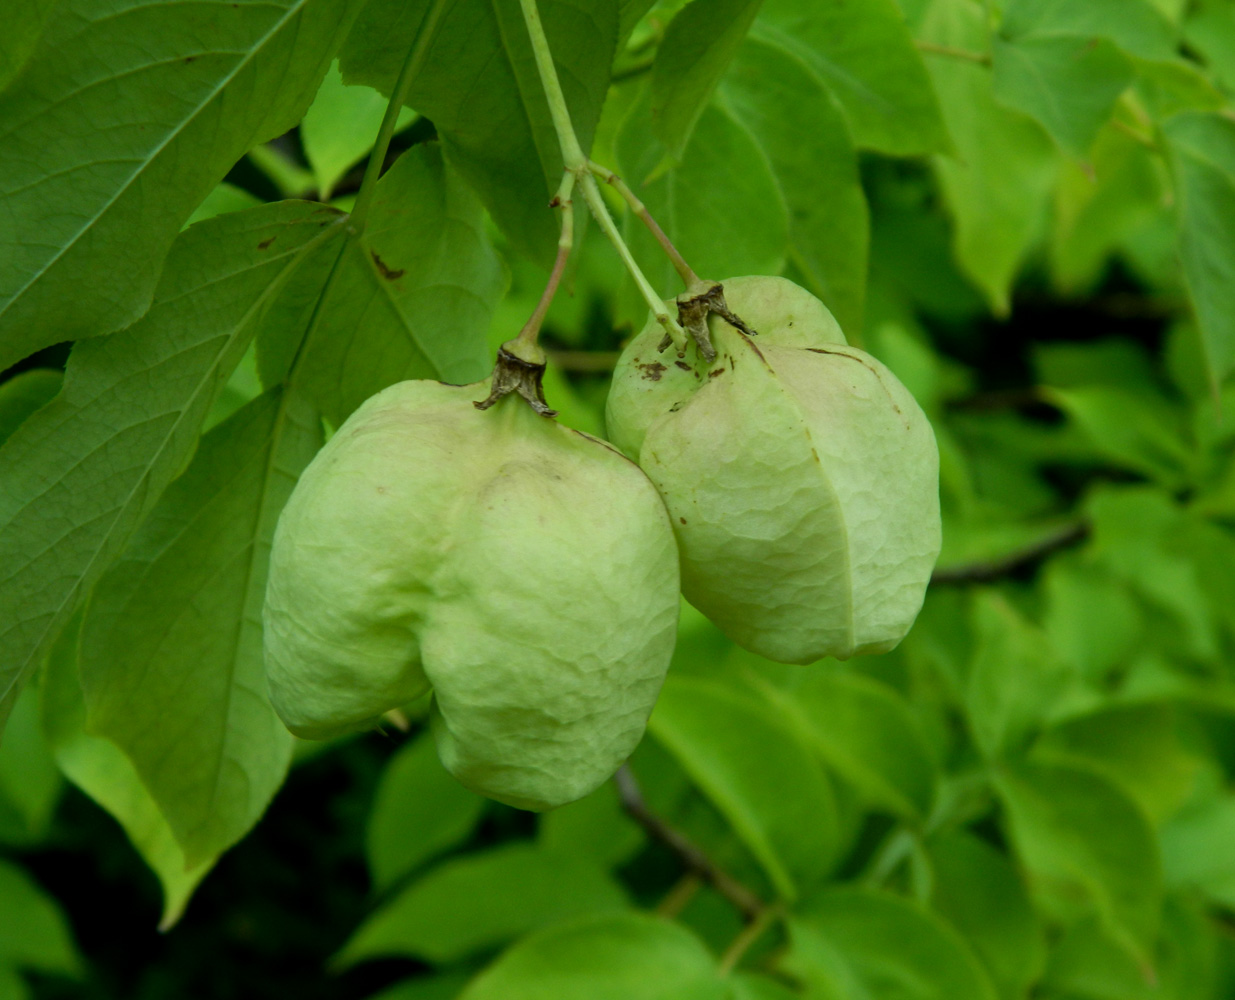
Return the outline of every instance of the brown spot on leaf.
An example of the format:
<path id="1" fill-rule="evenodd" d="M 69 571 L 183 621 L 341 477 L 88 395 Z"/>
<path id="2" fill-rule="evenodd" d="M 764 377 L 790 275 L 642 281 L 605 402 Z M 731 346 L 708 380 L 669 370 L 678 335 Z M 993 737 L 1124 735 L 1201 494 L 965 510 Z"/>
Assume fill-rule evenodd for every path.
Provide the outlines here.
<path id="1" fill-rule="evenodd" d="M 683 517 L 679 517 L 679 519 L 680 523 L 684 525 L 687 524 L 687 520 Z"/>
<path id="2" fill-rule="evenodd" d="M 722 366 L 721 368 L 717 368 L 709 372 L 708 378 L 715 378 L 723 374 L 725 370 Z"/>
<path id="3" fill-rule="evenodd" d="M 256 244 L 257 248 L 263 250 L 268 248 L 274 241 L 276 237 L 272 236 Z"/>
<path id="4" fill-rule="evenodd" d="M 187 56 L 183 59 L 185 63 L 191 63 L 195 61 L 197 57 L 195 56 Z"/>
<path id="5" fill-rule="evenodd" d="M 371 255 L 382 277 L 388 280 L 396 280 L 405 274 L 405 269 L 391 269 L 384 263 L 376 251 L 370 250 Z"/>
<path id="6" fill-rule="evenodd" d="M 691 365 L 683 361 L 679 360 L 674 362 L 675 366 L 682 370 L 689 371 L 693 371 Z"/>
<path id="7" fill-rule="evenodd" d="M 635 366 L 640 369 L 643 373 L 642 377 L 647 380 L 654 381 L 659 381 L 666 370 L 666 366 L 658 361 L 646 363 Z"/>

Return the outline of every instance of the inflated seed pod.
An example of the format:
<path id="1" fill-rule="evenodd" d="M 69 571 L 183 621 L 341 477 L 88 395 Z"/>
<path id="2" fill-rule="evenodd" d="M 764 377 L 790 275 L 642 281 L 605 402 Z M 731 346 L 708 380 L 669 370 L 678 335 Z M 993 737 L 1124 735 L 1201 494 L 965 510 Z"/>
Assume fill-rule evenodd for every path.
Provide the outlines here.
<path id="1" fill-rule="evenodd" d="M 661 352 L 662 329 L 653 321 L 627 346 L 617 366 L 607 408 L 610 437 L 638 462 L 662 493 L 679 541 L 683 594 L 738 644 L 769 659 L 793 663 L 887 651 L 901 640 L 917 616 L 940 545 L 937 447 L 929 422 L 909 392 L 877 358 L 846 344 L 841 330 L 822 302 L 783 278 L 745 277 L 722 281 L 727 308 L 757 333 L 751 337 L 715 314 L 706 320 L 716 355 L 709 363 L 694 345 L 681 358 L 671 349 Z"/>
<path id="2" fill-rule="evenodd" d="M 514 395 L 483 411 L 473 405 L 488 392 L 488 383 L 459 386 L 413 380 L 393 385 L 367 401 L 345 422 L 304 472 L 279 520 L 275 533 L 264 615 L 266 668 L 272 702 L 291 732 L 314 740 L 373 725 L 382 714 L 433 690 L 432 724 L 442 762 L 466 787 L 519 808 L 541 810 L 579 798 L 608 778 L 639 742 L 669 663 L 677 620 L 678 568 L 674 540 L 662 502 L 646 476 L 614 447 L 538 415 Z"/>

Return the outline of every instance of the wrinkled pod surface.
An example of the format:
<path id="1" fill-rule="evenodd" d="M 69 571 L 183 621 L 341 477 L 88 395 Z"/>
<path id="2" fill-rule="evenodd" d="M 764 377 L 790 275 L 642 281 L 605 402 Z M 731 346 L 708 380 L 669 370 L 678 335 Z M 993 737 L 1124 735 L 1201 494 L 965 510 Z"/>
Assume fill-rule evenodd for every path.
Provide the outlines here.
<path id="1" fill-rule="evenodd" d="M 410 380 L 390 387 L 368 400 L 343 424 L 304 472 L 279 520 L 274 538 L 264 616 L 266 669 L 272 702 L 290 731 L 315 740 L 372 726 L 382 714 L 432 690 L 431 723 L 441 759 L 450 772 L 472 790 L 520 808 L 540 810 L 578 799 L 607 779 L 638 744 L 673 653 L 678 607 L 678 569 L 675 543 L 663 504 L 643 472 L 609 445 L 538 415 L 514 395 L 481 412 L 473 404 L 488 392 L 488 382 L 462 386 Z"/>
<path id="2" fill-rule="evenodd" d="M 728 308 L 758 334 L 749 337 L 714 314 L 706 321 L 717 356 L 709 363 L 693 345 L 682 358 L 672 349 L 658 351 L 663 330 L 653 321 L 625 348 L 615 372 L 606 412 L 610 438 L 639 463 L 663 495 L 680 546 L 683 595 L 738 644 L 769 659 L 792 663 L 886 651 L 901 641 L 917 615 L 941 544 L 937 447 L 930 424 L 913 397 L 883 363 L 847 343 L 838 324 L 820 300 L 784 278 L 740 277 L 722 282 Z"/>

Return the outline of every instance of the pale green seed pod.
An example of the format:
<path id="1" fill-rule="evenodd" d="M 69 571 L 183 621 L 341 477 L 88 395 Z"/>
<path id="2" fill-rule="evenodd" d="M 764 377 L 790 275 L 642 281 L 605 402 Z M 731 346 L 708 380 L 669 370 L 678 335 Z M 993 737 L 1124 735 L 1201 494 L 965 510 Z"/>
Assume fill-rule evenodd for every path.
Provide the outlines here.
<path id="1" fill-rule="evenodd" d="M 750 338 L 714 315 L 707 321 L 717 356 L 709 365 L 692 346 L 682 359 L 671 349 L 658 352 L 663 330 L 653 320 L 626 348 L 618 364 L 606 411 L 611 438 L 636 459 L 661 492 L 679 541 L 683 594 L 738 644 L 769 659 L 792 663 L 886 651 L 902 640 L 919 612 L 941 542 L 937 448 L 930 424 L 913 397 L 886 367 L 865 352 L 846 345 L 838 325 L 820 301 L 783 278 L 747 277 L 723 281 L 727 307 L 758 333 Z"/>
<path id="2" fill-rule="evenodd" d="M 433 689 L 433 729 L 443 763 L 468 788 L 517 807 L 540 810 L 580 798 L 608 778 L 639 742 L 670 661 L 677 622 L 678 569 L 674 540 L 663 504 L 643 472 L 609 445 L 538 415 L 514 395 L 481 412 L 472 405 L 489 390 L 486 382 L 463 387 L 413 380 L 393 385 L 367 401 L 344 423 L 305 471 L 279 520 L 273 544 L 264 618 L 266 667 L 272 704 L 293 734 L 315 739 L 372 726 L 381 715 Z"/>

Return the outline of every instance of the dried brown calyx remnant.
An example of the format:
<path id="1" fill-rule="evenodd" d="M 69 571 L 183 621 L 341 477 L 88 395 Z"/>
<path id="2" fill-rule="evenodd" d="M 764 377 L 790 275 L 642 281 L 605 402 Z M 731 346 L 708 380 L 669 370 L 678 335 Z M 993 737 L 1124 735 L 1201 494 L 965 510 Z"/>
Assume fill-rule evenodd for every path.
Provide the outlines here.
<path id="1" fill-rule="evenodd" d="M 557 412 L 547 406 L 542 385 L 545 362 L 526 360 L 519 357 L 504 346 L 498 352 L 497 361 L 493 372 L 490 395 L 484 400 L 474 402 L 475 408 L 483 410 L 488 409 L 505 396 L 516 393 L 522 397 L 536 413 L 546 417 L 555 417 Z"/>
<path id="2" fill-rule="evenodd" d="M 709 316 L 714 313 L 722 318 L 732 326 L 748 336 L 756 336 L 757 332 L 746 324 L 742 319 L 730 310 L 726 302 L 722 283 L 713 281 L 701 281 L 677 297 L 678 321 L 695 342 L 702 358 L 709 363 L 715 359 L 716 351 L 711 342 L 707 321 Z M 657 347 L 662 352 L 670 346 L 671 339 L 667 334 Z"/>

